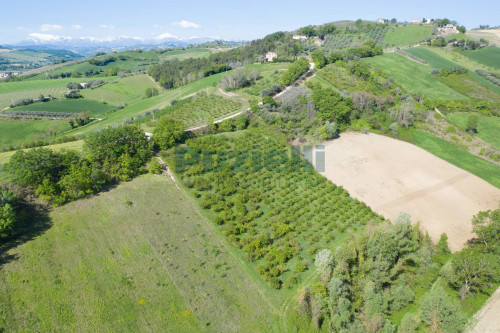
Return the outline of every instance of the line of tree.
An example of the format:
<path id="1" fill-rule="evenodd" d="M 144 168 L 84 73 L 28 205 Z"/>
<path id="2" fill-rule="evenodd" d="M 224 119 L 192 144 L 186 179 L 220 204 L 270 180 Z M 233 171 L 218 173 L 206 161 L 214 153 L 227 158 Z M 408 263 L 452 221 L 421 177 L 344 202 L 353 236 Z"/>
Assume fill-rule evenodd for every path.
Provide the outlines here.
<path id="1" fill-rule="evenodd" d="M 472 239 L 462 251 L 451 254 L 447 244 L 447 237 L 444 233 L 437 244 L 433 245 L 429 237 L 421 233 L 418 224 L 412 227 L 409 214 L 401 213 L 393 224 L 372 226 L 346 243 L 334 249 L 324 249 L 316 254 L 315 265 L 320 277 L 318 281 L 300 292 L 297 299 L 296 310 L 300 316 L 309 318 L 314 327 L 336 332 L 414 332 L 424 327 L 433 332 L 464 333 L 466 321 L 464 302 L 468 297 L 475 297 L 482 293 L 491 294 L 498 285 L 500 268 L 498 260 L 500 253 L 500 209 L 492 211 L 481 212 L 473 218 L 472 224 L 476 238 Z M 446 290 L 440 285 L 428 289 L 429 281 L 444 276 L 445 282 L 451 289 Z M 390 317 L 395 313 L 405 314 L 397 326 Z M 429 289 L 425 294 L 419 295 L 417 291 Z M 413 305 L 413 311 L 408 311 Z"/>
<path id="2" fill-rule="evenodd" d="M 302 75 L 308 71 L 309 67 L 309 63 L 306 58 L 301 58 L 289 66 L 287 70 L 282 75 L 281 80 L 281 84 L 285 86 L 291 85 L 293 83 Z"/>
<path id="3" fill-rule="evenodd" d="M 144 165 L 152 157 L 152 147 L 145 134 L 138 126 L 129 125 L 116 128 L 110 128 L 90 134 L 85 140 L 84 150 L 88 154 L 83 158 L 73 151 L 63 151 L 57 152 L 44 148 L 37 148 L 27 151 L 19 151 L 14 154 L 4 168 L 15 184 L 33 190 L 41 198 L 55 205 L 60 205 L 99 191 L 106 185 L 115 182 L 128 180 L 146 171 Z"/>

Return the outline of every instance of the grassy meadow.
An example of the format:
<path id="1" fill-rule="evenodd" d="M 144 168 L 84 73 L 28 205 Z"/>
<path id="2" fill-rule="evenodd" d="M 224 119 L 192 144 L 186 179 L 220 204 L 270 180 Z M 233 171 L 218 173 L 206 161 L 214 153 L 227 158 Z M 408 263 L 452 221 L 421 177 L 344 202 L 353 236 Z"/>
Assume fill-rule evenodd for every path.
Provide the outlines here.
<path id="1" fill-rule="evenodd" d="M 500 48 L 496 47 L 487 47 L 477 50 L 472 50 L 464 52 L 466 56 L 467 56 L 477 62 L 492 68 L 500 69 Z"/>
<path id="2" fill-rule="evenodd" d="M 65 86 L 71 82 L 79 82 L 88 81 L 88 79 L 80 78 L 64 78 L 66 79 L 28 81 L 30 80 L 15 82 L 4 82 L 0 84 L 0 109 L 7 107 L 13 102 L 26 98 L 38 99 L 39 95 L 41 94 L 45 96 L 61 97 L 62 93 L 69 89 Z M 105 81 L 112 79 L 108 77 L 99 78 L 99 79 Z"/>
<path id="3" fill-rule="evenodd" d="M 68 130 L 71 128 L 67 120 L 63 120 L 0 120 L 0 147 L 15 146 L 19 144 L 48 137 L 50 137 L 50 132 L 53 131 L 60 133 Z"/>
<path id="4" fill-rule="evenodd" d="M 89 111 L 93 115 L 97 115 L 102 114 L 111 110 L 115 108 L 114 106 L 98 102 L 93 100 L 81 99 L 65 99 L 61 100 L 56 100 L 47 102 L 37 103 L 21 106 L 14 108 L 8 110 L 15 111 L 34 111 L 32 112 L 40 111 L 51 112 L 74 113 L 83 113 Z"/>
<path id="5" fill-rule="evenodd" d="M 477 132 L 475 135 L 494 146 L 498 149 L 500 149 L 500 117 L 487 117 L 475 114 L 479 117 L 478 124 Z M 472 113 L 466 113 L 451 113 L 446 116 L 447 119 L 459 127 L 464 130 L 466 129 L 467 120 Z"/>
<path id="6" fill-rule="evenodd" d="M 168 177 L 145 175 L 91 198 L 77 201 L 55 209 L 44 218 L 35 222 L 39 233 L 30 240 L 7 249 L 0 264 L 0 328 L 16 331 L 152 331 L 192 332 L 197 331 L 222 332 L 279 331 L 280 324 L 277 307 L 268 298 L 269 289 L 246 272 L 247 267 L 198 210 L 190 198 L 177 188 Z"/>
<path id="7" fill-rule="evenodd" d="M 432 26 L 428 25 L 412 25 L 414 24 L 402 25 L 401 24 L 397 27 L 391 25 L 385 35 L 383 41 L 383 45 L 389 44 L 387 47 L 397 47 L 410 45 L 420 41 L 426 38 L 431 36 Z"/>
<path id="8" fill-rule="evenodd" d="M 496 187 L 500 188 L 500 179 L 498 176 L 500 173 L 500 165 L 494 164 L 471 154 L 461 149 L 450 143 L 419 130 L 415 130 L 414 133 L 415 144 L 420 147 L 429 152 L 458 167 L 475 175 L 483 179 Z"/>
<path id="9" fill-rule="evenodd" d="M 100 87 L 93 89 L 86 89 L 81 91 L 81 93 L 85 98 L 95 100 L 100 102 L 104 101 L 110 104 L 117 105 L 123 105 L 140 99 L 145 98 L 145 90 L 148 88 L 156 88 L 161 92 L 164 90 L 160 87 L 151 79 L 145 74 L 140 74 L 119 79 L 112 81 Z"/>
<path id="10" fill-rule="evenodd" d="M 467 100 L 468 97 L 454 90 L 438 80 L 435 76 L 431 74 L 432 70 L 431 66 L 418 63 L 403 56 L 397 53 L 388 53 L 365 60 L 370 63 L 372 67 L 381 69 L 385 72 L 387 76 L 392 77 L 410 93 L 417 93 L 434 100 L 441 98 L 453 100 Z"/>

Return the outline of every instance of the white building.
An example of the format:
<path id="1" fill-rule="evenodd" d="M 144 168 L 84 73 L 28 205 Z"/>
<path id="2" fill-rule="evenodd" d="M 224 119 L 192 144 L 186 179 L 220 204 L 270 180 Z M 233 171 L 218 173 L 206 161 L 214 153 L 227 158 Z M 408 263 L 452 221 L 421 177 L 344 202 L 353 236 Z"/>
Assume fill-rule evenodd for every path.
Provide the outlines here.
<path id="1" fill-rule="evenodd" d="M 412 23 L 417 24 L 419 24 L 423 21 L 421 19 L 417 18 L 416 18 L 412 20 Z"/>
<path id="2" fill-rule="evenodd" d="M 383 18 L 379 18 L 375 21 L 378 23 L 384 23 L 385 21 L 385 19 Z"/>
<path id="3" fill-rule="evenodd" d="M 293 35 L 293 39 L 296 40 L 307 40 L 308 38 L 307 36 L 303 35 Z"/>
<path id="4" fill-rule="evenodd" d="M 90 85 L 86 82 L 80 82 L 79 84 L 82 88 L 83 89 L 87 89 L 89 86 Z"/>
<path id="5" fill-rule="evenodd" d="M 265 57 L 265 58 L 267 62 L 271 62 L 276 58 L 278 57 L 277 53 L 273 52 L 268 52 Z"/>

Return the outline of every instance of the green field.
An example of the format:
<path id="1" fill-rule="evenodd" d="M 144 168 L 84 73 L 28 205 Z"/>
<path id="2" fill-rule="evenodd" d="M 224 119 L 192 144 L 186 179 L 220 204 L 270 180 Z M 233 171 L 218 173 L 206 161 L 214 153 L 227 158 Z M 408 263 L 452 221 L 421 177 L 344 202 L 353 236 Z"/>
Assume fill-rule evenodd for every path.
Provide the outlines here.
<path id="1" fill-rule="evenodd" d="M 496 47 L 486 47 L 478 50 L 466 51 L 465 54 L 472 59 L 480 63 L 493 68 L 500 69 L 500 48 Z"/>
<path id="2" fill-rule="evenodd" d="M 500 87 L 490 82 L 476 73 L 475 72 L 476 69 L 484 69 L 490 71 L 494 71 L 498 72 L 498 70 L 476 61 L 462 53 L 458 51 L 454 50 L 447 50 L 446 48 L 438 47 L 426 48 L 442 57 L 447 59 L 469 70 L 469 75 L 471 76 L 480 83 L 487 86 L 491 89 L 500 94 Z"/>
<path id="3" fill-rule="evenodd" d="M 429 66 L 434 69 L 444 69 L 460 67 L 457 64 L 438 55 L 427 48 L 419 47 L 414 47 L 412 48 L 404 49 L 403 51 L 416 57 L 426 61 Z"/>
<path id="4" fill-rule="evenodd" d="M 71 82 L 81 82 L 88 81 L 88 79 L 80 78 L 64 78 L 66 79 L 48 80 L 27 81 L 13 82 L 8 82 L 0 83 L 0 109 L 7 107 L 13 102 L 26 98 L 38 99 L 39 95 L 41 94 L 45 96 L 61 97 L 62 93 L 69 89 L 65 86 Z M 106 81 L 113 78 L 104 77 L 99 79 Z"/>
<path id="5" fill-rule="evenodd" d="M 78 152 L 82 152 L 83 150 L 83 144 L 84 144 L 83 140 L 77 140 L 79 141 L 65 142 L 67 143 L 56 144 L 43 147 L 46 148 L 51 149 L 55 151 L 59 151 L 64 149 L 77 151 Z M 9 162 L 11 157 L 17 152 L 15 151 L 9 151 L 1 153 L 0 154 L 0 167 L 5 164 Z M 33 148 L 29 148 L 27 149 L 22 149 L 23 151 L 27 151 Z"/>
<path id="6" fill-rule="evenodd" d="M 420 130 L 413 131 L 416 145 L 458 167 L 475 175 L 483 179 L 496 187 L 500 188 L 500 166 L 484 160 L 465 151 L 455 146 L 454 145 Z"/>
<path id="7" fill-rule="evenodd" d="M 251 275 L 242 260 L 198 210 L 192 199 L 176 188 L 168 177 L 145 175 L 92 198 L 77 201 L 55 209 L 45 218 L 37 220 L 33 231 L 37 237 L 8 249 L 0 265 L 0 330 L 17 331 L 111 331 L 128 332 L 149 331 L 190 332 L 199 331 L 222 332 L 279 332 L 278 308 L 268 298 L 273 291 Z"/>
<path id="8" fill-rule="evenodd" d="M 161 92 L 164 90 L 160 87 L 145 74 L 140 74 L 111 81 L 108 83 L 98 88 L 81 90 L 81 94 L 87 98 L 99 101 L 104 101 L 110 104 L 117 105 L 123 105 L 126 103 L 130 103 L 139 99 L 145 98 L 145 90 L 148 88 L 156 88 Z"/>
<path id="9" fill-rule="evenodd" d="M 39 120 L 27 120 L 23 121 L 17 120 L 0 120 L 0 147 L 15 146 L 19 144 L 50 137 L 50 131 L 56 131 L 58 134 L 70 129 L 69 121 Z"/>
<path id="10" fill-rule="evenodd" d="M 74 113 L 83 113 L 89 111 L 93 115 L 98 115 L 110 111 L 116 107 L 109 105 L 105 104 L 92 100 L 81 99 L 77 99 L 71 100 L 65 99 L 63 100 L 57 100 L 46 102 L 41 103 L 37 103 L 21 106 L 8 110 L 11 111 L 40 111 L 51 112 Z"/>
<path id="11" fill-rule="evenodd" d="M 393 77 L 397 83 L 404 87 L 409 93 L 417 93 L 434 100 L 441 98 L 453 100 L 467 100 L 468 98 L 439 81 L 435 76 L 431 74 L 432 68 L 431 66 L 418 63 L 403 56 L 397 53 L 388 53 L 365 60 L 370 63 L 372 67 L 382 69 L 389 77 Z"/>
<path id="12" fill-rule="evenodd" d="M 405 25 L 407 26 L 400 25 L 397 27 L 391 25 L 386 33 L 384 37 L 383 42 L 384 47 L 391 47 L 406 46 L 418 42 L 431 36 L 432 26 L 428 25 Z"/>
<path id="13" fill-rule="evenodd" d="M 500 117 L 486 117 L 476 114 L 479 117 L 477 133 L 475 135 L 487 142 L 491 144 L 498 149 L 500 149 Z M 451 113 L 446 116 L 447 119 L 459 127 L 464 130 L 466 129 L 467 120 L 472 113 L 460 113 Z"/>

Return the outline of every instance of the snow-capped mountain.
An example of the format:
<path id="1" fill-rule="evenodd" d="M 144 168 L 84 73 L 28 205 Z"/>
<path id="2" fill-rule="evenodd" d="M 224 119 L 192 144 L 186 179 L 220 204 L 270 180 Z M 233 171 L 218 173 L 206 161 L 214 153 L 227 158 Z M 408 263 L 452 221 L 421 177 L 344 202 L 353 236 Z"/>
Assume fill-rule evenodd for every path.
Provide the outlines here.
<path id="1" fill-rule="evenodd" d="M 112 36 L 100 38 L 96 37 L 76 37 L 36 33 L 31 33 L 22 41 L 14 46 L 28 47 L 34 49 L 66 49 L 84 55 L 91 55 L 97 52 L 103 51 L 107 52 L 112 51 L 117 51 L 129 48 L 176 47 L 181 47 L 193 44 L 199 44 L 217 40 L 216 38 L 206 37 L 200 37 L 180 38 L 174 35 L 167 33 L 163 34 L 151 39 L 123 35 L 119 36 Z"/>

